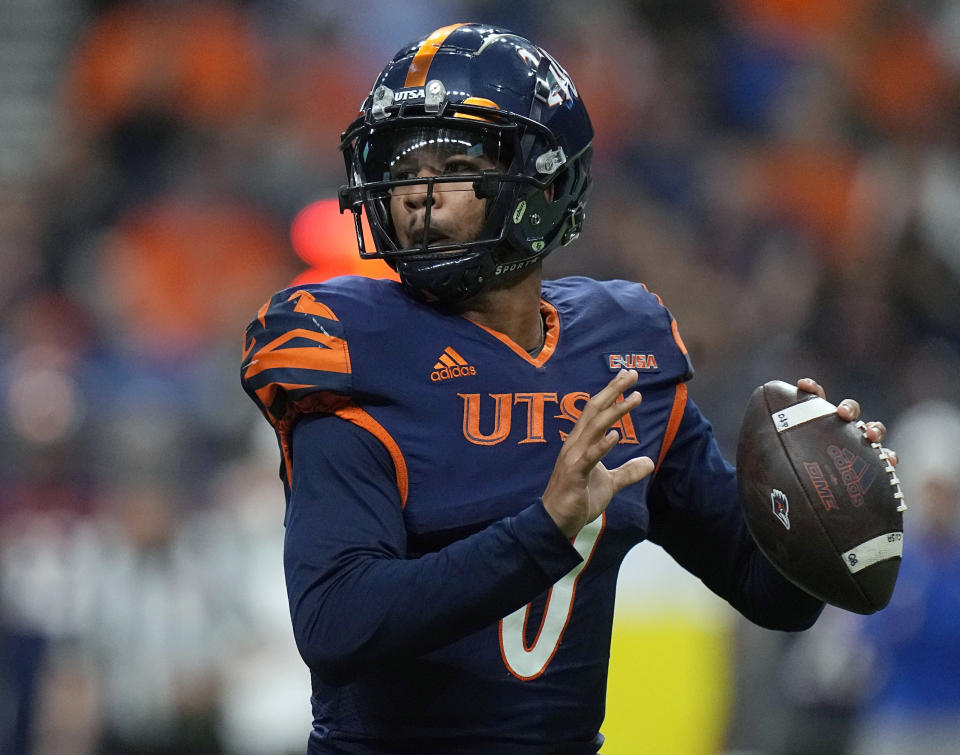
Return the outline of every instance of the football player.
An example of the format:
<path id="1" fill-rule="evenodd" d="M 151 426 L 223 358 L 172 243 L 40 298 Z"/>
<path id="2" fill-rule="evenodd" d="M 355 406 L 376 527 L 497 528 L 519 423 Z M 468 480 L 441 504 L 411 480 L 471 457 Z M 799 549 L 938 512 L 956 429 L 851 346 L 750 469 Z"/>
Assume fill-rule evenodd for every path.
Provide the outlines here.
<path id="1" fill-rule="evenodd" d="M 509 31 L 478 24 L 453 24 L 403 48 L 383 70 L 341 143 L 348 175 L 340 205 L 354 214 L 361 256 L 383 258 L 397 271 L 401 282 L 346 277 L 280 291 L 263 307 L 244 334 L 243 386 L 278 433 L 286 498 L 285 568 L 295 639 L 312 676 L 314 725 L 309 737 L 309 753 L 595 753 L 599 750 L 617 571 L 626 553 L 641 540 L 652 540 L 750 619 L 766 627 L 795 631 L 813 625 L 823 605 L 783 579 L 757 550 L 740 514 L 734 470 L 720 455 L 709 425 L 687 394 L 691 365 L 675 322 L 658 298 L 636 283 L 576 278 L 541 280 L 542 258 L 580 235 L 589 187 L 592 129 L 586 109 L 568 73 L 546 51 Z M 860 413 L 855 401 L 840 404 L 841 417 L 852 420 Z M 365 247 L 360 216 L 368 219 L 375 248 Z M 818 384 L 802 380 L 799 387 L 823 395 Z M 872 423 L 870 440 L 882 438 L 883 425 Z"/>

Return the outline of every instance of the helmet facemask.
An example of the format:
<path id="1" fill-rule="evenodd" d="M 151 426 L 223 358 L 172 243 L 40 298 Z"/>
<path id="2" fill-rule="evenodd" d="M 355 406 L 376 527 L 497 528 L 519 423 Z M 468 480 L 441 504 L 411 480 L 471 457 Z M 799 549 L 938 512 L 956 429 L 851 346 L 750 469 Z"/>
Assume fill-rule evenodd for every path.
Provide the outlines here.
<path id="1" fill-rule="evenodd" d="M 449 116 L 406 117 L 380 124 L 361 118 L 345 134 L 342 144 L 351 184 L 341 190 L 341 208 L 354 211 L 361 257 L 384 259 L 400 273 L 402 281 L 430 298 L 461 300 L 492 284 L 496 278 L 530 266 L 542 256 L 509 243 L 508 234 L 523 215 L 527 196 L 544 194 L 553 176 L 543 180 L 523 174 L 524 155 L 549 153 L 548 132 L 522 127 L 485 110 L 483 118 L 469 113 L 477 107 L 453 105 Z M 359 221 L 361 211 L 367 215 L 376 250 L 365 247 Z M 462 209 L 455 214 L 435 212 L 434 207 L 452 200 Z"/>
<path id="2" fill-rule="evenodd" d="M 389 262 L 413 255 L 426 258 L 495 245 L 501 241 L 497 219 L 489 216 L 498 203 L 489 201 L 499 194 L 513 158 L 514 146 L 508 134 L 493 130 L 398 125 L 378 130 L 358 141 L 354 165 L 361 188 L 362 205 L 370 223 L 377 250 L 363 250 L 364 256 L 381 256 Z"/>

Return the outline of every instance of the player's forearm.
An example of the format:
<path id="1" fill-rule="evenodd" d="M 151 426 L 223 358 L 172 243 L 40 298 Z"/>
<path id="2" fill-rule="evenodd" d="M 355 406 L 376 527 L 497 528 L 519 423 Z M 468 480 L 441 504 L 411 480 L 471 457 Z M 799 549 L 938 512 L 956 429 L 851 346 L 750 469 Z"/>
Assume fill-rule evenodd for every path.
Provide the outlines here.
<path id="1" fill-rule="evenodd" d="M 366 431 L 334 416 L 303 419 L 294 430 L 292 488 L 287 511 L 284 555 L 288 594 L 298 647 L 309 666 L 329 680 L 340 679 L 383 660 L 413 656 L 448 643 L 495 621 L 533 599 L 582 560 L 538 501 L 511 517 L 419 558 L 408 558 L 406 525 L 391 458 L 380 442 Z"/>
<path id="2" fill-rule="evenodd" d="M 764 628 L 785 631 L 799 631 L 809 628 L 815 622 L 823 608 L 823 603 L 805 593 L 782 577 L 756 547 L 737 510 L 732 508 L 729 520 L 715 518 L 711 521 L 696 522 L 690 519 L 662 514 L 652 539 L 664 546 L 679 563 L 702 580 L 712 591 L 726 600 L 749 620 Z"/>
<path id="3" fill-rule="evenodd" d="M 415 559 L 342 555 L 302 591 L 291 595 L 291 613 L 298 647 L 306 663 L 327 681 L 336 684 L 379 662 L 417 655 L 444 645 L 492 623 L 538 596 L 580 561 L 580 557 L 547 515 L 540 503 L 438 551 Z M 288 573 L 296 570 L 297 554 L 287 552 Z"/>
<path id="4" fill-rule="evenodd" d="M 651 529 L 650 539 L 660 544 L 684 567 L 702 579 L 706 585 L 754 623 L 770 629 L 793 631 L 806 629 L 814 623 L 822 610 L 823 604 L 797 588 L 782 577 L 760 552 L 748 531 L 740 509 L 735 472 L 720 454 L 709 426 L 692 403 L 688 408 L 673 445 L 650 490 Z"/>
<path id="5" fill-rule="evenodd" d="M 764 628 L 785 631 L 800 631 L 810 628 L 816 621 L 823 609 L 824 603 L 795 586 L 783 577 L 762 554 L 753 542 L 744 546 L 745 556 L 739 570 L 741 584 L 737 592 L 738 598 L 733 604 L 745 617 Z"/>

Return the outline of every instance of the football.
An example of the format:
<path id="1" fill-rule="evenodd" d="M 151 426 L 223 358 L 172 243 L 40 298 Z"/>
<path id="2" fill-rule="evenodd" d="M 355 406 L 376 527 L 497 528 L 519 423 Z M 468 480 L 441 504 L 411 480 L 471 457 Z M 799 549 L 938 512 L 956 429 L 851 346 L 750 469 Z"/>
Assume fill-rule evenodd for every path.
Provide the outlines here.
<path id="1" fill-rule="evenodd" d="M 842 420 L 830 402 L 782 381 L 769 381 L 755 390 L 749 400 L 740 429 L 737 452 L 737 474 L 742 509 L 750 531 L 762 552 L 788 580 L 821 600 L 859 614 L 871 614 L 885 607 L 891 598 L 902 555 L 904 501 L 895 469 L 879 443 L 872 443 L 865 437 L 863 423 Z"/>

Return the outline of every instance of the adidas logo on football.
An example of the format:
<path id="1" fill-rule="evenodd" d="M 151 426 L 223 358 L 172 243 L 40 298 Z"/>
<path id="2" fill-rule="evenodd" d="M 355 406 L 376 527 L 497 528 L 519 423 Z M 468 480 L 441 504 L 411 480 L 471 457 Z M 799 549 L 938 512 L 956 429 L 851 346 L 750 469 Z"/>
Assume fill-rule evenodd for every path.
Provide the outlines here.
<path id="1" fill-rule="evenodd" d="M 434 366 L 434 371 L 430 373 L 430 379 L 434 382 L 440 382 L 456 378 L 476 375 L 476 369 L 471 365 L 456 351 L 451 347 L 448 346 L 443 352 Z"/>

